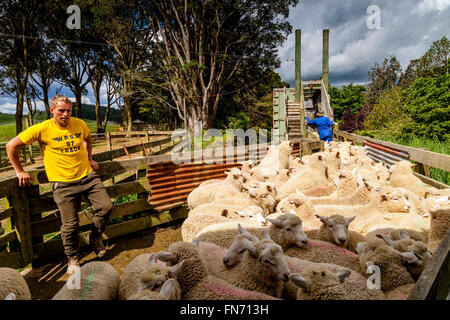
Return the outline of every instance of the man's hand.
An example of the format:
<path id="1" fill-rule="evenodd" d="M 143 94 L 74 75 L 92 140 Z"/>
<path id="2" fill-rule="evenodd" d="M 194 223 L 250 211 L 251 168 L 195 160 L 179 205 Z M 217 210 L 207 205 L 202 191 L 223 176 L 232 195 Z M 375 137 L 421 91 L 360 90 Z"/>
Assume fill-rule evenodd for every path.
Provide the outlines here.
<path id="1" fill-rule="evenodd" d="M 33 179 L 28 172 L 23 171 L 16 174 L 19 181 L 19 187 L 30 187 L 31 183 L 31 179 L 32 181 Z"/>
<path id="2" fill-rule="evenodd" d="M 91 159 L 90 158 L 89 162 L 93 170 L 96 171 L 100 168 L 99 167 L 96 161 L 95 161 Z"/>

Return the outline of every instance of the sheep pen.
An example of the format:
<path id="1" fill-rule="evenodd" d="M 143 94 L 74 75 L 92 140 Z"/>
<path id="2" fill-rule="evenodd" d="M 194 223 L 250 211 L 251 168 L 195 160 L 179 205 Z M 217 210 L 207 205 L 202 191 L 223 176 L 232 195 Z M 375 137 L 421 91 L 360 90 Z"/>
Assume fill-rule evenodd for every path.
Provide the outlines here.
<path id="1" fill-rule="evenodd" d="M 108 241 L 109 254 L 105 261 L 111 263 L 122 276 L 125 266 L 134 258 L 140 254 L 164 251 L 174 242 L 182 240 L 181 233 L 181 222 L 173 222 L 168 230 L 164 229 L 168 225 L 162 225 L 154 229 L 156 232 L 152 233 L 144 232 L 144 237 L 136 237 L 132 242 L 131 248 L 125 244 L 126 239 L 118 239 Z M 49 284 L 60 288 L 64 285 L 64 281 L 68 279 L 64 273 L 65 262 L 62 258 L 58 263 L 49 263 L 39 268 L 34 269 L 23 275 L 30 288 L 32 299 L 49 299 L 59 290 L 55 289 L 51 294 L 48 290 Z M 394 214 L 398 215 L 405 214 L 405 218 L 411 212 L 404 212 L 401 210 L 395 211 L 390 215 L 385 215 L 390 219 L 379 220 L 373 219 L 376 227 L 397 227 L 397 225 L 391 225 L 389 220 L 394 221 Z M 277 200 L 277 204 L 283 199 L 282 196 L 289 190 L 298 191 L 291 186 L 282 190 L 278 184 L 273 190 L 269 190 L 266 196 Z M 362 186 L 362 181 L 371 188 L 373 192 L 380 192 L 375 189 L 386 187 L 381 185 L 379 181 L 371 181 L 370 178 L 361 178 L 354 173 L 359 186 Z M 321 225 L 320 221 L 314 213 L 308 217 L 312 221 L 317 220 L 309 226 L 304 223 L 305 231 L 315 229 Z M 426 214 L 422 219 L 430 223 L 430 219 L 435 217 L 433 210 L 437 211 L 436 207 L 431 208 L 429 204 L 425 204 L 427 210 L 429 210 L 429 215 Z M 256 190 L 254 186 L 245 185 L 240 192 L 245 194 L 245 199 L 250 199 L 252 190 Z M 403 199 L 402 197 L 401 202 L 402 209 L 408 206 L 411 207 L 415 205 L 411 202 L 408 202 L 409 198 Z M 82 263 L 86 263 L 90 261 L 94 258 L 92 254 L 83 254 Z M 303 220 L 303 217 L 299 215 L 293 209 L 286 212 L 282 210 L 278 214 L 285 213 L 294 214 Z M 268 214 L 276 213 L 276 205 L 263 215 L 269 219 Z M 314 164 L 317 168 L 321 166 L 319 158 L 312 158 L 312 162 L 319 160 Z M 159 234 L 166 234 L 168 235 L 158 240 L 156 235 Z M 272 174 L 271 178 L 279 183 L 285 179 L 277 180 Z M 399 225 L 404 228 L 409 227 L 406 223 Z M 345 171 L 345 165 L 343 161 L 340 165 Z M 303 169 L 297 171 L 303 173 L 308 171 Z M 331 216 L 334 212 L 328 212 L 327 217 Z M 265 182 L 255 182 L 256 186 Z M 250 202 L 249 206 L 251 205 L 256 206 L 254 202 Z M 322 186 L 326 186 L 326 183 L 318 183 Z M 324 154 L 322 159 L 327 159 L 326 154 Z M 426 231 L 431 232 L 428 230 L 420 230 L 422 233 Z M 245 207 L 239 212 L 245 212 Z M 35 286 L 34 281 L 40 284 Z M 295 202 L 290 204 L 295 207 Z M 323 216 L 323 211 L 318 212 Z M 305 167 L 309 164 L 305 161 Z M 335 164 L 332 168 L 338 168 Z M 296 180 L 292 180 L 291 183 L 295 183 Z M 390 183 L 385 181 L 388 187 Z M 259 203 L 263 203 L 262 197 Z M 371 230 L 368 227 L 363 230 Z M 315 173 L 320 172 L 320 170 L 316 170 Z M 230 206 L 236 205 L 234 204 L 227 204 Z M 308 198 L 313 196 L 305 195 Z M 238 210 L 231 213 L 238 213 Z M 364 218 L 364 214 L 359 216 Z M 371 218 L 367 220 L 371 223 Z M 443 235 L 439 235 L 441 240 Z M 279 189 L 283 192 L 278 193 Z M 289 182 L 289 179 L 283 182 Z M 403 196 L 407 196 L 406 192 Z M 357 215 L 359 211 L 355 211 Z M 297 180 L 301 178 L 296 177 Z M 352 226 L 350 223 L 350 230 Z M 238 218 L 236 221 L 240 221 Z M 403 218 L 401 221 L 404 222 Z"/>

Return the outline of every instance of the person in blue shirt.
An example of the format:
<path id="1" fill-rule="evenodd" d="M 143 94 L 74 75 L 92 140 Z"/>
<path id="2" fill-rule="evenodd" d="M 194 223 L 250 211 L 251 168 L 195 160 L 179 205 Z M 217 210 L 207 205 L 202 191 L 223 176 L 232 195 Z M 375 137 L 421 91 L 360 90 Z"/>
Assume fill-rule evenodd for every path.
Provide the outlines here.
<path id="1" fill-rule="evenodd" d="M 333 121 L 332 121 L 322 113 L 320 112 L 316 114 L 318 117 L 310 121 L 308 117 L 306 117 L 307 124 L 314 124 L 317 126 L 320 139 L 328 142 L 332 141 L 332 133 L 331 128 L 333 125 Z"/>

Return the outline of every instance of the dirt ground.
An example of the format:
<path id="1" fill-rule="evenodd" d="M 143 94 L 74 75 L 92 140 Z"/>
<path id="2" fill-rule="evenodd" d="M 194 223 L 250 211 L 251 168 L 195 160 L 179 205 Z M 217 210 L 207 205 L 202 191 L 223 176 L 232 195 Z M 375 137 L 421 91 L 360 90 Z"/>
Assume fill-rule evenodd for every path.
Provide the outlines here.
<path id="1" fill-rule="evenodd" d="M 129 262 L 137 256 L 144 253 L 163 251 L 167 249 L 172 242 L 182 241 L 181 232 L 182 219 L 128 235 L 109 240 L 104 242 L 108 250 L 107 254 L 101 260 L 109 263 L 114 266 L 121 276 Z M 65 273 L 67 269 L 67 261 L 64 255 L 60 255 L 38 265 L 35 265 L 31 268 L 21 271 L 30 289 L 32 300 L 49 300 L 58 292 L 68 279 L 68 275 Z M 84 247 L 81 253 L 81 265 L 91 261 L 99 260 L 88 247 Z"/>

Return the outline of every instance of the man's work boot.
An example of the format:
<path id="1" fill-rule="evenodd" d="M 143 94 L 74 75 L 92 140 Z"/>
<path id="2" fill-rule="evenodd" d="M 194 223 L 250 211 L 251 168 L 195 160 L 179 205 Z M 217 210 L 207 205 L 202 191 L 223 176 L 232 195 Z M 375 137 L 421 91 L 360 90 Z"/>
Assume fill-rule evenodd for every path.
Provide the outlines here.
<path id="1" fill-rule="evenodd" d="M 65 273 L 69 274 L 69 276 L 79 271 L 80 270 L 80 266 L 78 257 L 68 257 L 68 265 L 67 272 Z"/>
<path id="2" fill-rule="evenodd" d="M 98 235 L 94 235 L 94 232 L 91 232 L 89 236 L 89 243 L 97 256 L 97 257 L 102 258 L 106 253 L 106 249 L 102 242 L 101 238 L 101 234 L 97 236 Z"/>

